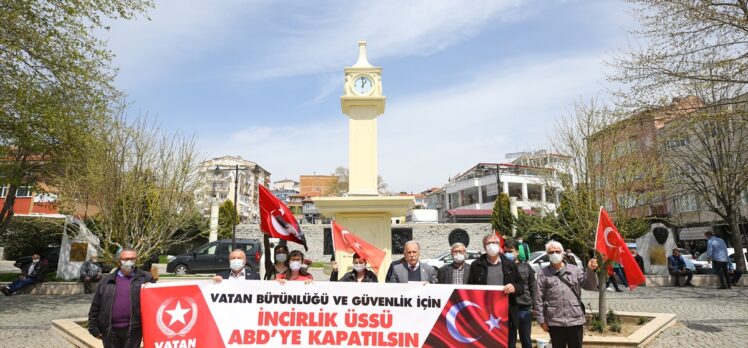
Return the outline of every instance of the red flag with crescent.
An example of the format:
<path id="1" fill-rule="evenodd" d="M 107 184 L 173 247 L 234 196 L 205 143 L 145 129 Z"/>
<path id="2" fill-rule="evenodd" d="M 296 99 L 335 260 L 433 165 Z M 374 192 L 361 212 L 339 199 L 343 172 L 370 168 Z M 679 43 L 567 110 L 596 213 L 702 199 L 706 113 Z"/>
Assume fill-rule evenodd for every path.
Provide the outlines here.
<path id="1" fill-rule="evenodd" d="M 306 250 L 308 250 L 305 238 L 294 216 L 286 205 L 276 197 L 266 188 L 262 185 L 258 185 L 259 191 L 260 225 L 261 230 L 272 237 L 294 242 L 303 245 Z"/>
<path id="2" fill-rule="evenodd" d="M 602 254 L 606 259 L 615 261 L 622 265 L 631 291 L 637 286 L 646 282 L 646 278 L 638 266 L 633 256 L 629 251 L 624 239 L 623 239 L 606 210 L 601 206 L 599 217 L 596 238 L 596 250 Z"/>
<path id="3" fill-rule="evenodd" d="M 375 273 L 378 273 L 386 255 L 384 251 L 372 245 L 363 239 L 351 233 L 342 226 L 332 220 L 331 227 L 334 247 L 336 251 L 341 251 L 349 253 L 355 253 L 364 258 L 371 266 Z"/>
<path id="4" fill-rule="evenodd" d="M 503 291 L 494 290 L 462 289 L 454 289 L 449 301 L 446 305 L 433 327 L 423 346 L 428 347 L 442 347 L 446 348 L 457 347 L 506 347 L 508 343 L 509 319 L 509 309 L 508 298 Z"/>

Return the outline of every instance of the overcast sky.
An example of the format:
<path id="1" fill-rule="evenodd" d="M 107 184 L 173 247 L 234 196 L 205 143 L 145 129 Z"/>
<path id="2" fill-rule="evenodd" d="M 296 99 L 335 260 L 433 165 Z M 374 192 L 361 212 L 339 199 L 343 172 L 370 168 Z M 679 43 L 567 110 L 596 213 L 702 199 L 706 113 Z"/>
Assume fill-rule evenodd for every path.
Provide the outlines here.
<path id="1" fill-rule="evenodd" d="M 607 87 L 605 61 L 631 43 L 626 31 L 634 26 L 626 3 L 615 0 L 361 1 L 159 1 L 147 19 L 114 22 L 106 35 L 118 69 L 117 86 L 129 95 L 130 115 L 148 112 L 167 130 L 196 136 L 203 156 L 239 155 L 270 170 L 272 180 L 295 179 L 304 174 L 329 174 L 339 165 L 347 165 L 347 120 L 341 112 L 339 99 L 343 88 L 343 68 L 357 61 L 357 40 L 367 40 L 369 62 L 383 68 L 383 87 L 387 100 L 385 114 L 379 118 L 379 172 L 393 191 L 417 192 L 446 183 L 449 176 L 470 168 L 474 163 L 504 161 L 505 153 L 540 149 L 546 145 L 555 120 L 569 111 L 576 97 L 593 97 Z"/>

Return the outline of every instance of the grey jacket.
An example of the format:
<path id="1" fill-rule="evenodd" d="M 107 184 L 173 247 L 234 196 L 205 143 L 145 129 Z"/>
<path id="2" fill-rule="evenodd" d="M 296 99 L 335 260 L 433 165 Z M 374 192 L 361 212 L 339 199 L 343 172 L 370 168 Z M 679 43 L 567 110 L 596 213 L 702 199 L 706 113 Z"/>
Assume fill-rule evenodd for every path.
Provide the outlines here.
<path id="1" fill-rule="evenodd" d="M 574 265 L 567 264 L 558 272 L 549 265 L 541 270 L 537 279 L 537 288 L 535 300 L 536 318 L 539 323 L 545 323 L 549 326 L 562 327 L 583 325 L 586 321 L 583 311 L 576 296 L 569 287 L 560 280 L 556 274 L 558 273 L 574 287 L 574 291 L 581 296 L 581 288 L 591 291 L 597 289 L 597 278 L 594 271 L 589 270 L 585 271 Z"/>
<path id="2" fill-rule="evenodd" d="M 397 264 L 392 267 L 392 273 L 390 277 L 387 281 L 389 283 L 408 283 L 408 262 L 402 262 Z M 437 283 L 437 272 L 435 268 L 425 263 L 421 262 L 419 267 L 421 274 L 421 281 L 427 281 L 430 283 Z"/>

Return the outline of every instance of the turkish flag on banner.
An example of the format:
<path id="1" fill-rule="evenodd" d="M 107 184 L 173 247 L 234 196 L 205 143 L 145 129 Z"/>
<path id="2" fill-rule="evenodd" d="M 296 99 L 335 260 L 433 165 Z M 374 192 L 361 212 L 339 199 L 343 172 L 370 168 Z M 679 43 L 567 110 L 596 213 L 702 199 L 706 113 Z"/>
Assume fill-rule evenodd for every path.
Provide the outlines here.
<path id="1" fill-rule="evenodd" d="M 624 240 L 615 226 L 606 210 L 601 206 L 599 217 L 596 238 L 596 250 L 600 252 L 606 259 L 615 261 L 622 265 L 631 291 L 637 286 L 646 282 L 646 278 L 639 268 L 634 258 L 630 252 Z"/>
<path id="2" fill-rule="evenodd" d="M 384 251 L 370 244 L 363 239 L 351 233 L 334 221 L 331 221 L 331 227 L 334 247 L 336 251 L 340 251 L 350 253 L 355 253 L 364 258 L 372 267 L 377 274 L 386 254 Z"/>
<path id="3" fill-rule="evenodd" d="M 454 289 L 449 301 L 445 306 L 425 342 L 423 347 L 506 347 L 508 343 L 509 311 L 508 306 L 508 298 L 503 291 L 469 290 L 465 289 Z"/>
<path id="4" fill-rule="evenodd" d="M 258 185 L 259 191 L 260 225 L 261 230 L 272 237 L 295 242 L 304 246 L 305 250 L 308 250 L 305 238 L 295 218 L 287 206 L 262 185 Z"/>

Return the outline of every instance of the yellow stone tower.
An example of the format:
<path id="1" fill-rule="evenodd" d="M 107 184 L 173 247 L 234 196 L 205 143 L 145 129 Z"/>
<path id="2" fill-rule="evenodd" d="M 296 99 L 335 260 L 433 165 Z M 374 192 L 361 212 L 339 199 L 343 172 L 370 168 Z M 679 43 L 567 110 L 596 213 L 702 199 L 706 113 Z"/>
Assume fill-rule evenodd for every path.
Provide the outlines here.
<path id="1" fill-rule="evenodd" d="M 382 92 L 381 67 L 374 67 L 368 62 L 365 41 L 359 41 L 359 58 L 353 66 L 345 68 L 344 94 L 341 99 L 342 112 L 349 118 L 349 154 L 348 158 L 349 176 L 349 189 L 347 197 L 323 197 L 314 199 L 316 205 L 322 215 L 333 218 L 350 231 L 387 252 L 387 257 L 378 274 L 379 282 L 384 282 L 387 269 L 391 260 L 391 216 L 404 216 L 413 204 L 411 197 L 380 196 L 378 192 L 378 174 L 377 117 L 383 114 L 386 99 Z M 341 276 L 353 262 L 347 255 L 336 255 Z"/>

